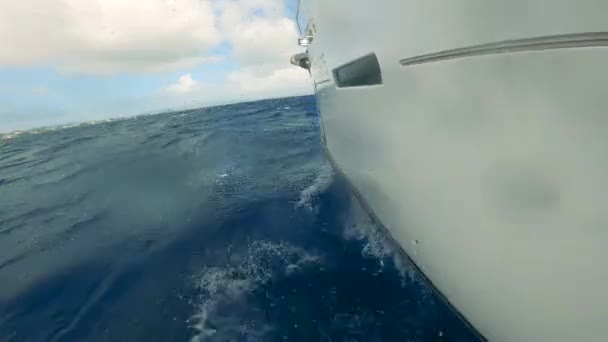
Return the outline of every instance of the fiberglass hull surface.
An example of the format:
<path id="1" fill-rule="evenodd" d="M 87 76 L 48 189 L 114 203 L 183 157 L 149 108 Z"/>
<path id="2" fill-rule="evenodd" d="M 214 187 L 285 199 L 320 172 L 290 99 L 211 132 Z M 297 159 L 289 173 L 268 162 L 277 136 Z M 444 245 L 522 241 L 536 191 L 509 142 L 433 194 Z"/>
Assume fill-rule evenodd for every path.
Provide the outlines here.
<path id="1" fill-rule="evenodd" d="M 608 277 L 608 211 L 605 207 L 608 202 L 608 48 L 604 47 L 604 32 L 608 32 L 608 2 L 598 0 L 570 1 L 516 0 L 499 4 L 473 0 L 452 2 L 409 0 L 388 0 L 381 3 L 309 0 L 303 3 L 302 16 L 310 19 L 316 33 L 308 51 L 328 152 L 384 226 L 449 302 L 490 341 L 602 341 L 608 317 L 608 296 L 604 295 Z M 372 52 L 377 56 L 382 74 L 382 85 L 336 87 L 332 71 Z M 574 42 L 562 44 L 559 37 L 573 37 Z M 526 38 L 539 38 L 527 44 Z M 506 40 L 507 48 L 499 48 Z"/>

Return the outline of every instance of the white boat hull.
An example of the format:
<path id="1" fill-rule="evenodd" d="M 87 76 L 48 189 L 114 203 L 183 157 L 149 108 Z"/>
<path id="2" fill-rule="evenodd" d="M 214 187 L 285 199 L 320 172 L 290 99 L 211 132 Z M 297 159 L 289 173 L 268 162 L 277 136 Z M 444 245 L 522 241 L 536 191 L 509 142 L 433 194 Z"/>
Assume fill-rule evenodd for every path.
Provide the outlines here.
<path id="1" fill-rule="evenodd" d="M 390 233 L 449 302 L 489 341 L 603 341 L 608 320 L 608 123 L 608 50 L 603 42 L 528 47 L 486 51 L 482 54 L 465 48 L 506 41 L 579 34 L 590 41 L 608 31 L 608 0 L 512 0 L 499 3 L 479 0 L 439 1 L 435 0 L 333 1 L 303 1 L 302 16 L 311 20 L 316 31 L 308 51 L 329 154 Z M 332 71 L 369 53 L 377 55 L 382 75 L 382 85 L 337 87 Z M 448 52 L 461 48 L 474 53 L 452 56 Z"/>

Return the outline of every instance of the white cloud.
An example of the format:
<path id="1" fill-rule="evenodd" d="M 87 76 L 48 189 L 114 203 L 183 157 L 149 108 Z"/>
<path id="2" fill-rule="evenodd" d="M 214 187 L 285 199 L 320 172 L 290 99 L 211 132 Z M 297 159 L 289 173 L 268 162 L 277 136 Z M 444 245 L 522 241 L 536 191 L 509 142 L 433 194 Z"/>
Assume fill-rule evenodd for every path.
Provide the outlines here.
<path id="1" fill-rule="evenodd" d="M 275 69 L 264 75 L 259 75 L 254 68 L 247 68 L 239 70 L 228 75 L 228 83 L 238 93 L 243 94 L 249 98 L 269 98 L 274 96 L 278 97 L 285 96 L 310 94 L 312 91 L 312 85 L 307 71 L 303 69 L 291 66 Z"/>
<path id="2" fill-rule="evenodd" d="M 208 84 L 191 78 L 189 74 L 181 77 L 180 81 L 163 89 L 154 100 L 174 109 L 189 107 L 198 107 L 206 105 L 213 105 L 231 102 L 311 94 L 312 90 L 312 84 L 307 72 L 300 68 L 287 66 L 282 68 L 278 68 L 267 74 L 261 75 L 247 68 L 240 69 L 230 73 L 222 84 Z"/>
<path id="3" fill-rule="evenodd" d="M 224 2 L 219 6 L 222 10 L 218 20 L 220 29 L 233 46 L 235 58 L 242 66 L 252 66 L 285 65 L 285 63 L 294 52 L 298 35 L 295 22 L 290 18 L 285 17 L 283 1 L 274 0 L 243 0 Z M 260 11 L 264 15 L 259 15 Z"/>
<path id="4" fill-rule="evenodd" d="M 0 41 L 5 42 L 0 50 L 0 66 L 25 66 L 35 64 L 54 64 L 60 68 L 72 71 L 94 73 L 133 72 L 150 72 L 172 70 L 191 67 L 209 60 L 208 50 L 221 42 L 221 35 L 216 26 L 214 9 L 210 0 L 204 0 L 32 0 L 28 1 L 3 1 L 0 5 Z"/>
<path id="5" fill-rule="evenodd" d="M 52 96 L 67 91 L 47 78 L 39 81 L 50 88 L 31 88 L 30 84 L 26 89 L 37 96 L 36 109 L 16 106 L 14 111 L 0 113 L 3 118 L 18 112 L 43 112 L 59 119 L 59 112 L 68 115 L 71 121 L 98 118 L 111 112 L 121 115 L 136 112 L 148 112 L 172 108 L 196 106 L 312 93 L 312 85 L 307 71 L 289 64 L 289 56 L 300 51 L 296 43 L 298 34 L 295 22 L 287 13 L 284 0 L 36 0 L 22 1 L 0 0 L 0 41 L 4 42 L 0 52 L 0 67 L 51 66 L 63 72 L 93 74 L 180 72 L 184 76 L 154 93 L 133 98 L 108 99 L 106 103 L 91 104 L 90 97 L 71 97 L 67 100 Z M 205 78 L 205 74 L 193 78 L 193 69 L 202 63 L 215 63 L 224 60 L 224 77 L 216 72 L 212 81 Z M 214 47 L 227 44 L 229 55 L 216 56 Z M 10 105 L 13 98 L 5 94 Z M 84 114 L 75 117 L 75 110 Z"/>
<path id="6" fill-rule="evenodd" d="M 191 74 L 187 74 L 180 77 L 177 83 L 170 85 L 164 90 L 169 93 L 179 94 L 183 94 L 191 92 L 198 87 L 199 82 L 192 78 Z"/>
<path id="7" fill-rule="evenodd" d="M 218 27 L 224 38 L 232 48 L 234 58 L 239 64 L 240 68 L 227 75 L 224 84 L 217 86 L 205 85 L 203 79 L 197 90 L 187 93 L 171 92 L 179 97 L 179 101 L 193 102 L 205 104 L 237 99 L 246 100 L 286 96 L 310 94 L 313 90 L 308 72 L 289 63 L 289 57 L 299 51 L 296 43 L 298 34 L 295 22 L 286 16 L 284 2 L 280 0 L 219 0 L 214 3 L 218 19 Z"/>
<path id="8" fill-rule="evenodd" d="M 248 66 L 254 65 L 263 66 L 283 64 L 293 52 L 297 35 L 295 22 L 286 16 L 284 0 L 45 0 L 7 1 L 0 3 L 0 41 L 13 43 L 4 44 L 0 52 L 0 66 L 25 66 L 35 64 L 52 64 L 64 70 L 93 73 L 138 72 L 158 72 L 191 68 L 202 63 L 213 61 L 210 50 L 225 40 L 232 45 L 234 56 L 241 65 Z"/>

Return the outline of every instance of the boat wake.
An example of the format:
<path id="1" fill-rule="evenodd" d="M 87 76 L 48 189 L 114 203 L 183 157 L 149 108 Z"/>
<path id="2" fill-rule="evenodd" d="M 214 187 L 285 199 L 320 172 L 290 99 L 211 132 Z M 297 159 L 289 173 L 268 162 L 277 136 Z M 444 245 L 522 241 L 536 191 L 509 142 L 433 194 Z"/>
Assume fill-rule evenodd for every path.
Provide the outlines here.
<path id="1" fill-rule="evenodd" d="M 256 293 L 260 291 L 275 278 L 286 277 L 307 268 L 321 263 L 321 257 L 287 243 L 278 243 L 267 241 L 253 241 L 243 255 L 237 255 L 233 253 L 230 257 L 230 265 L 222 267 L 212 267 L 204 269 L 194 278 L 195 286 L 199 293 L 199 302 L 196 313 L 190 321 L 197 334 L 190 340 L 194 342 L 211 340 L 228 341 L 246 337 L 248 341 L 261 340 L 272 331 L 273 327 L 259 319 L 260 310 L 247 305 L 248 301 L 253 301 Z"/>
<path id="2" fill-rule="evenodd" d="M 328 189 L 332 183 L 334 179 L 334 171 L 329 163 L 325 163 L 319 170 L 316 178 L 310 186 L 301 191 L 299 199 L 295 205 L 300 208 L 313 209 L 314 207 L 315 198 Z"/>
<path id="3" fill-rule="evenodd" d="M 361 252 L 363 257 L 368 258 L 376 259 L 381 267 L 385 268 L 385 261 L 390 260 L 395 268 L 401 276 L 403 281 L 414 281 L 418 282 L 422 280 L 418 274 L 414 266 L 406 257 L 400 247 L 390 236 L 390 235 L 375 223 L 354 196 L 351 199 L 351 205 L 346 215 L 346 220 L 344 225 L 343 236 L 344 240 L 354 240 L 359 242 L 363 245 Z"/>

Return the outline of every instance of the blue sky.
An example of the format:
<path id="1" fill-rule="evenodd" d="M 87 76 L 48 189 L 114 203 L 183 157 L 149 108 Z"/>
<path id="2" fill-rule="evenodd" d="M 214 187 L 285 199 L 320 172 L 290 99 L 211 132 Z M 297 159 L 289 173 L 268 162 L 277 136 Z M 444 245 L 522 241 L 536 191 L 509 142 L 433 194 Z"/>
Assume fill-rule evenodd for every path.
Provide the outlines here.
<path id="1" fill-rule="evenodd" d="M 174 109 L 186 108 L 252 99 L 304 94 L 312 92 L 306 72 L 290 65 L 287 58 L 299 50 L 296 43 L 297 31 L 294 21 L 296 0 L 33 0 L 28 2 L 3 2 L 0 6 L 0 20 L 9 29 L 0 31 L 0 40 L 16 42 L 0 54 L 0 132 L 73 122 L 87 121 Z"/>

